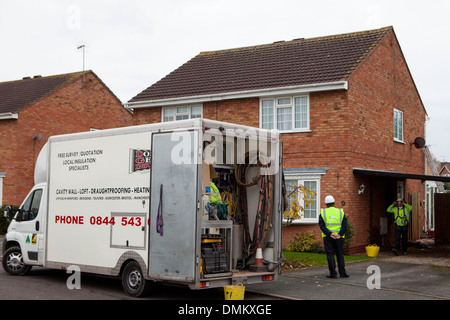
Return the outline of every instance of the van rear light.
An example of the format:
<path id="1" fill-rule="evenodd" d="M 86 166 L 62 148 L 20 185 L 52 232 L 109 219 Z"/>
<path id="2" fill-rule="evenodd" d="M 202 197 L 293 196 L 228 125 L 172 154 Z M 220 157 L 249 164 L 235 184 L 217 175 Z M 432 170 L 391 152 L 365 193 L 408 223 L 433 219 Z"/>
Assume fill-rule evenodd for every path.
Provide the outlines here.
<path id="1" fill-rule="evenodd" d="M 209 282 L 200 282 L 200 288 L 204 288 L 209 287 Z"/>
<path id="2" fill-rule="evenodd" d="M 268 275 L 266 276 L 262 276 L 262 281 L 269 281 L 273 280 L 273 276 L 272 275 Z"/>

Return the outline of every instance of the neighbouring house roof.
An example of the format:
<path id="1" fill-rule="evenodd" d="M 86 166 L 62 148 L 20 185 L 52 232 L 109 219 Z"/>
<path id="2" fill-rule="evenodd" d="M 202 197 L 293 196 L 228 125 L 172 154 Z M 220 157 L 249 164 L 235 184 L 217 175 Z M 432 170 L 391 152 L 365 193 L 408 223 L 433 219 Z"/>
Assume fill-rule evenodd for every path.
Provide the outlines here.
<path id="1" fill-rule="evenodd" d="M 442 167 L 440 171 L 439 170 L 439 175 L 446 175 L 450 174 L 450 163 L 446 163 L 445 162 L 441 163 Z"/>
<path id="2" fill-rule="evenodd" d="M 273 88 L 284 88 L 304 85 L 342 82 L 347 81 L 353 72 L 381 41 L 393 28 L 387 27 L 381 29 L 323 37 L 276 42 L 269 44 L 225 50 L 203 52 L 134 97 L 128 102 L 129 104 L 183 97 L 192 97 L 205 96 L 214 94 L 240 92 Z"/>
<path id="3" fill-rule="evenodd" d="M 83 72 L 76 72 L 72 73 L 44 77 L 38 76 L 26 78 L 21 80 L 5 82 L 0 83 L 0 114 L 7 113 L 16 113 L 25 108 L 32 105 L 62 88 L 83 76 Z M 87 71 L 84 73 L 91 72 L 93 71 Z"/>

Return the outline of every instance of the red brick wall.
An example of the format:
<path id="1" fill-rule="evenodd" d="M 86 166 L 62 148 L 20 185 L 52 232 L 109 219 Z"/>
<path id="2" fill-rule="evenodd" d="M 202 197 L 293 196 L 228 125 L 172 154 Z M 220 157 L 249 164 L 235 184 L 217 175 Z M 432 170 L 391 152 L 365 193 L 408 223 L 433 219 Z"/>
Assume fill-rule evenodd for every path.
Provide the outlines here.
<path id="1" fill-rule="evenodd" d="M 203 114 L 204 118 L 250 126 L 259 127 L 259 98 L 248 98 L 244 99 L 237 99 L 203 103 Z"/>
<path id="2" fill-rule="evenodd" d="M 139 108 L 134 110 L 133 113 L 133 123 L 137 125 L 154 123 L 158 123 L 162 121 L 162 116 L 161 111 L 162 113 L 162 108 L 160 107 L 156 107 L 152 108 Z"/>
<path id="3" fill-rule="evenodd" d="M 416 137 L 424 137 L 424 129 L 426 113 L 415 86 L 394 33 L 390 32 L 363 64 L 356 70 L 349 83 L 349 96 L 350 114 L 352 125 L 355 129 L 350 140 L 353 167 L 417 174 L 424 174 L 425 162 L 423 151 L 410 145 Z M 356 205 L 354 209 L 355 223 L 358 231 L 355 237 L 355 243 L 359 245 L 367 244 L 367 235 L 363 233 L 364 229 L 368 230 L 369 221 L 363 215 L 359 216 L 357 212 L 366 210 L 371 207 L 373 214 L 373 224 L 379 225 L 380 216 L 385 216 L 386 206 L 392 203 L 395 198 L 395 181 L 384 180 L 355 177 L 351 190 L 357 190 L 358 184 L 364 183 L 367 187 L 372 179 L 373 187 L 366 188 L 365 195 L 359 196 L 353 192 Z M 393 108 L 403 111 L 404 123 L 404 143 L 394 142 L 393 133 Z M 407 179 L 405 183 L 405 197 L 407 201 L 409 194 L 419 192 L 421 201 L 425 196 L 425 184 L 420 181 Z M 422 227 L 424 222 L 424 207 L 420 211 L 420 222 Z M 391 221 L 389 241 L 393 244 L 393 226 Z M 370 195 L 372 191 L 372 205 L 370 205 Z"/>
<path id="4" fill-rule="evenodd" d="M 34 165 L 39 152 L 50 136 L 54 135 L 86 131 L 92 128 L 103 129 L 130 125 L 132 120 L 131 114 L 123 108 L 122 104 L 115 97 L 93 73 L 85 74 L 85 83 L 80 79 L 68 85 L 50 96 L 19 112 L 18 120 L 0 120 L 0 172 L 7 172 L 3 182 L 3 204 L 19 205 L 34 184 Z M 39 132 L 43 139 L 39 142 L 33 139 Z"/>
<path id="5" fill-rule="evenodd" d="M 324 199 L 326 195 L 332 194 L 336 201 L 336 206 L 343 208 L 346 213 L 350 214 L 349 201 L 349 184 L 353 178 L 351 162 L 351 155 L 349 151 L 349 141 L 351 133 L 351 128 L 347 98 L 347 91 L 342 90 L 338 91 L 310 93 L 310 126 L 311 132 L 282 134 L 284 154 L 283 164 L 285 168 L 297 168 L 320 167 L 328 168 L 327 173 L 322 176 L 320 185 L 321 199 L 321 207 L 324 207 Z M 292 225 L 283 229 L 283 247 L 293 240 L 296 233 L 310 233 L 314 231 L 317 242 L 322 242 L 321 233 L 318 224 L 308 225 Z M 340 205 L 345 200 L 345 206 Z"/>
<path id="6" fill-rule="evenodd" d="M 352 246 L 354 251 L 363 249 L 370 239 L 383 240 L 385 245 L 393 244 L 393 224 L 390 219 L 389 235 L 383 239 L 379 236 L 380 217 L 386 216 L 386 208 L 395 198 L 396 180 L 382 178 L 370 178 L 353 175 L 352 168 L 360 168 L 418 174 L 424 174 L 424 153 L 409 144 L 417 137 L 424 137 L 425 112 L 394 34 L 392 31 L 349 79 L 349 91 L 311 94 L 311 133 L 293 134 L 284 134 L 284 167 L 329 167 L 328 173 L 321 178 L 321 204 L 326 195 L 331 194 L 335 197 L 337 206 L 343 207 L 355 230 L 355 234 Z M 393 142 L 393 113 L 394 107 L 404 112 L 404 143 Z M 290 226 L 283 231 L 283 245 L 288 245 L 295 233 L 315 231 L 316 237 L 320 242 L 320 229 L 316 226 Z M 425 186 L 420 180 L 405 180 L 406 198 L 415 191 L 421 193 L 420 199 L 424 199 Z M 361 183 L 366 186 L 364 194 L 358 195 L 358 190 Z M 423 227 L 424 209 L 420 207 L 420 222 Z M 369 232 L 371 225 L 373 230 L 372 238 Z M 341 201 L 345 201 L 345 206 L 341 206 Z"/>
<path id="7" fill-rule="evenodd" d="M 258 127 L 259 127 L 259 98 L 251 98 L 247 99 L 238 99 L 219 101 L 207 102 L 203 103 L 203 118 L 227 122 Z M 153 107 L 151 108 L 139 108 L 135 109 L 133 115 L 134 123 L 138 125 L 141 124 L 156 123 L 161 122 L 161 117 L 162 107 Z"/>

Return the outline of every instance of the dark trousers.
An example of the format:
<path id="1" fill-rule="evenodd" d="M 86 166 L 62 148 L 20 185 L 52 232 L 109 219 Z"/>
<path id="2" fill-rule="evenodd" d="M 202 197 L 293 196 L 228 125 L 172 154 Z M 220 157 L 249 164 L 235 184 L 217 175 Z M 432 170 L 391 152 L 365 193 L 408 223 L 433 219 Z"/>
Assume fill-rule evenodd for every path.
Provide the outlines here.
<path id="1" fill-rule="evenodd" d="M 340 275 L 346 275 L 345 264 L 343 253 L 344 238 L 336 239 L 329 237 L 323 238 L 325 251 L 326 253 L 330 275 L 331 276 L 337 275 L 336 270 L 336 265 L 334 255 L 336 255 L 336 259 L 338 264 L 338 270 Z"/>
<path id="2" fill-rule="evenodd" d="M 407 252 L 407 243 L 408 239 L 407 235 L 408 231 L 408 226 L 399 226 L 395 225 L 394 229 L 395 239 L 395 250 L 398 251 L 400 250 L 400 240 L 401 238 L 402 246 L 402 250 L 403 252 Z"/>

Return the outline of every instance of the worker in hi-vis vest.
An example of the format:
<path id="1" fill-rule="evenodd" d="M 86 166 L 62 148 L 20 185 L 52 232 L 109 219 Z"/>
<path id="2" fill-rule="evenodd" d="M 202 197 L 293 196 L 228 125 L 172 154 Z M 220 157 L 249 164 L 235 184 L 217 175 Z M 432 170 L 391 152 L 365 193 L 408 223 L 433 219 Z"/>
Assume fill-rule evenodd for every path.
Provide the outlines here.
<path id="1" fill-rule="evenodd" d="M 322 231 L 322 235 L 330 273 L 326 278 L 337 278 L 336 265 L 334 257 L 335 254 L 338 265 L 338 270 L 341 278 L 347 278 L 350 276 L 346 273 L 343 252 L 344 240 L 347 227 L 347 218 L 344 213 L 343 209 L 334 208 L 335 200 L 333 196 L 330 195 L 325 198 L 325 203 L 328 208 L 322 209 L 319 218 L 319 226 Z"/>
<path id="2" fill-rule="evenodd" d="M 408 229 L 408 225 L 410 221 L 410 214 L 412 211 L 412 206 L 404 202 L 403 198 L 398 198 L 395 202 L 388 207 L 387 212 L 394 214 L 394 221 L 395 225 L 394 229 L 395 239 L 395 246 L 392 250 L 397 256 L 400 249 L 400 238 L 402 241 L 402 250 L 403 254 L 407 254 L 407 247 L 408 235 L 407 237 Z"/>

